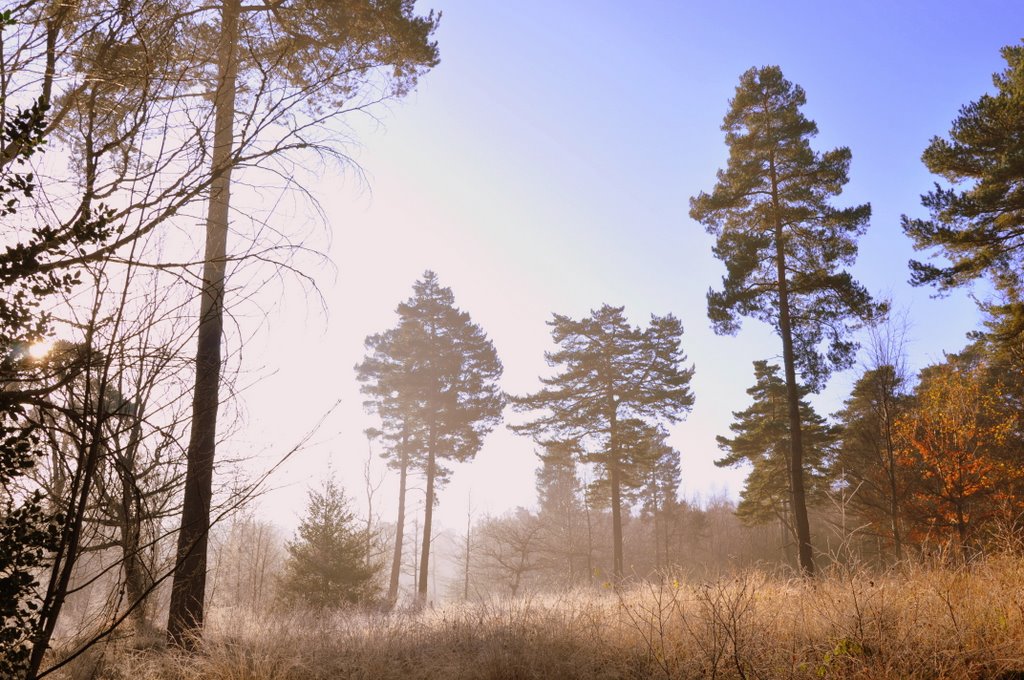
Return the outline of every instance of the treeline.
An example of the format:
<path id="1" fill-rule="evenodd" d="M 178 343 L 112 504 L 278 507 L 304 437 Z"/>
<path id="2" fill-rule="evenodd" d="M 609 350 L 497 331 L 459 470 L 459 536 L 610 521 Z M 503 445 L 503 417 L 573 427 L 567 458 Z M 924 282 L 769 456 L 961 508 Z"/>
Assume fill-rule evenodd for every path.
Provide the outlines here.
<path id="1" fill-rule="evenodd" d="M 721 289 L 708 292 L 708 312 L 716 333 L 736 334 L 745 316 L 770 324 L 781 340 L 782 366 L 755 361 L 750 406 L 736 413 L 731 436 L 720 436 L 721 466 L 750 465 L 751 471 L 735 513 L 747 526 L 777 524 L 781 554 L 793 554 L 799 570 L 812 575 L 818 553 L 836 557 L 823 526 L 838 530 L 844 560 L 858 558 L 881 565 L 945 549 L 966 560 L 1011 535 L 1021 509 L 1020 466 L 1014 462 L 1022 430 L 1016 378 L 1022 325 L 1020 231 L 1024 186 L 1012 156 L 1021 145 L 1012 128 L 1020 119 L 1024 47 L 1004 48 L 1008 69 L 994 78 L 998 90 L 963 108 L 948 139 L 935 137 L 923 157 L 930 170 L 955 184 L 922 197 L 931 219 L 903 219 L 904 230 L 919 249 L 936 248 L 950 264 L 910 262 L 913 283 L 953 287 L 987 274 L 1001 296 L 984 304 L 990 321 L 966 350 L 912 377 L 887 301 L 877 301 L 848 273 L 870 216 L 870 204 L 838 208 L 831 203 L 847 182 L 851 151 L 844 147 L 818 154 L 809 144 L 818 127 L 801 113 L 806 94 L 775 67 L 754 68 L 743 74 L 722 126 L 730 155 L 713 191 L 692 197 L 690 214 L 718 239 L 713 253 L 727 265 Z M 659 542 L 678 502 L 679 454 L 668 444 L 666 427 L 686 415 L 695 400 L 681 347 L 682 325 L 673 316 L 653 317 L 647 327 L 631 326 L 622 309 L 606 305 L 580 320 L 556 314 L 549 323 L 556 348 L 544 357 L 553 371 L 534 395 L 507 396 L 512 408 L 528 417 L 510 428 L 534 438 L 542 465 L 538 487 L 541 511 L 490 521 L 480 532 L 491 537 L 490 559 L 496 569 L 513 573 L 512 590 L 534 562 L 525 546 L 547 542 L 569 551 L 559 560 L 549 551 L 541 562 L 563 562 L 566 582 L 602 568 L 616 581 L 627 574 L 626 564 L 671 565 L 669 541 Z M 501 368 L 488 342 L 480 359 L 450 343 L 464 331 L 415 316 L 429 292 L 451 306 L 453 298 L 430 271 L 416 286 L 416 296 L 399 308 L 400 326 L 366 341 L 371 353 L 357 369 L 372 412 L 380 414 L 389 458 L 401 473 L 398 526 L 388 598 L 397 598 L 407 474 L 413 468 L 426 476 L 427 496 L 417 592 L 422 600 L 427 591 L 431 518 L 438 481 L 445 478 L 438 456 L 445 418 L 484 435 L 499 417 L 498 394 L 486 382 L 499 378 Z M 872 336 L 870 360 L 842 411 L 830 419 L 816 414 L 807 396 L 823 388 L 834 371 L 854 368 L 864 330 Z M 636 539 L 627 558 L 623 531 L 633 508 L 651 519 L 653 541 Z M 468 461 L 479 449 L 480 438 L 447 441 L 443 457 Z M 606 510 L 611 537 L 611 565 L 595 557 L 594 529 L 603 523 Z M 474 412 L 464 387 L 477 390 L 487 409 Z M 587 549 L 579 552 L 579 516 L 587 517 Z M 466 575 L 473 560 L 467 538 Z M 469 321 L 453 308 L 447 314 Z"/>

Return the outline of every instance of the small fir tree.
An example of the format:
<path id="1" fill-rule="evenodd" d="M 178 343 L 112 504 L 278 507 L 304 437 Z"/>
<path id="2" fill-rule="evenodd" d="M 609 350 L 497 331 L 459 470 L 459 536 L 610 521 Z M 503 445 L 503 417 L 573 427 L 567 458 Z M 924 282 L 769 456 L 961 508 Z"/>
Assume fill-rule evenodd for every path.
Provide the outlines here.
<path id="1" fill-rule="evenodd" d="M 350 503 L 343 490 L 333 479 L 328 479 L 321 490 L 310 490 L 305 515 L 301 521 L 295 537 L 286 547 L 288 553 L 279 585 L 279 594 L 284 602 L 291 605 L 301 605 L 317 609 L 334 608 L 349 604 L 363 603 L 373 600 L 379 593 L 378 577 L 382 566 L 368 559 L 365 531 L 350 508 Z"/>

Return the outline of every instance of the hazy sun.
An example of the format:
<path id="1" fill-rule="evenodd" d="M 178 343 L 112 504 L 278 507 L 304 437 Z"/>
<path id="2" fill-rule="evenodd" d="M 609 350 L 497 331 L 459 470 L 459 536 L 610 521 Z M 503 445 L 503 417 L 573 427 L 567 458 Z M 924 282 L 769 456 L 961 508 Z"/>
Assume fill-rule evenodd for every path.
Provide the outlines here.
<path id="1" fill-rule="evenodd" d="M 39 341 L 29 346 L 28 352 L 31 357 L 37 359 L 42 359 L 50 352 L 53 346 L 53 342 L 49 340 Z"/>

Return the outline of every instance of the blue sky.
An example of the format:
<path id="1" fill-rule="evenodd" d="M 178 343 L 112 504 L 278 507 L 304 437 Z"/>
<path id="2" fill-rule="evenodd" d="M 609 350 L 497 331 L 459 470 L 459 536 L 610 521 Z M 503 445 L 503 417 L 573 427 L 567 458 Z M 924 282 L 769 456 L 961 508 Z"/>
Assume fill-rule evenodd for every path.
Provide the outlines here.
<path id="1" fill-rule="evenodd" d="M 287 526 L 328 463 L 358 499 L 366 447 L 361 431 L 374 422 L 363 414 L 352 367 L 362 357 L 362 339 L 395 323 L 393 311 L 425 269 L 434 269 L 462 307 L 490 334 L 506 366 L 505 389 L 516 394 L 537 388 L 550 338 L 545 323 L 553 311 L 578 317 L 605 303 L 621 305 L 635 322 L 672 311 L 687 328 L 682 345 L 696 367 L 696 408 L 672 434 L 681 453 L 686 496 L 739 492 L 744 471 L 716 469 L 715 434 L 727 434 L 732 412 L 746 407 L 753 360 L 780 356 L 780 343 L 767 329 L 749 321 L 737 337 L 715 337 L 708 327 L 704 295 L 725 270 L 711 255 L 711 239 L 688 216 L 688 198 L 711 187 L 727 155 L 719 125 L 742 72 L 752 66 L 776 64 L 808 93 L 805 114 L 818 122 L 817 150 L 849 145 L 853 153 L 849 184 L 837 205 L 872 202 L 873 216 L 855 272 L 860 281 L 910 314 L 910 366 L 918 368 L 960 348 L 979 317 L 965 290 L 940 300 L 907 284 L 906 261 L 915 256 L 899 227 L 900 214 L 923 215 L 918 198 L 934 181 L 918 159 L 931 136 L 946 134 L 958 108 L 992 88 L 991 75 L 1004 67 L 998 48 L 1021 40 L 1024 6 L 1018 2 L 569 2 L 436 0 L 443 17 L 437 36 L 443 61 L 410 97 L 349 121 L 360 146 L 351 151 L 365 173 L 327 173 L 313 187 L 327 213 L 335 275 L 325 269 L 318 275 L 329 313 L 323 320 L 293 301 L 281 305 L 252 355 L 272 356 L 273 375 L 251 389 L 247 400 L 250 426 L 238 444 L 279 452 L 337 398 L 343 401 L 311 448 L 301 454 L 273 481 L 280 488 L 264 499 L 265 509 Z M 449 526 L 462 527 L 470 488 L 478 515 L 532 502 L 535 460 L 530 443 L 502 429 L 490 437 L 475 463 L 460 467 L 440 499 L 439 518 Z M 836 411 L 855 377 L 843 373 L 815 401 L 821 413 Z M 385 520 L 392 520 L 392 479 L 386 481 L 377 502 Z M 279 398 L 295 389 L 310 395 L 300 403 Z"/>

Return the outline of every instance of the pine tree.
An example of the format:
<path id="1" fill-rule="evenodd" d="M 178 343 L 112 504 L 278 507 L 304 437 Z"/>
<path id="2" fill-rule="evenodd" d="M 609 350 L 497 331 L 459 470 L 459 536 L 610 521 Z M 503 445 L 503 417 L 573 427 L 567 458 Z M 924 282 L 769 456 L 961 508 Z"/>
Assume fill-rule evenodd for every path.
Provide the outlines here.
<path id="1" fill-rule="evenodd" d="M 690 200 L 690 215 L 718 238 L 713 253 L 727 265 L 722 290 L 708 292 L 708 313 L 717 334 L 735 334 L 746 315 L 771 325 L 782 340 L 789 413 L 792 504 L 799 538 L 800 566 L 807 573 L 814 573 L 806 506 L 798 369 L 803 383 L 817 391 L 833 369 L 851 367 L 857 345 L 849 338 L 859 322 L 876 317 L 885 310 L 841 267 L 852 265 L 857 253 L 856 238 L 864 232 L 870 216 L 869 204 L 840 209 L 832 207 L 828 200 L 839 194 L 847 181 L 851 152 L 845 147 L 818 154 L 809 145 L 818 128 L 799 111 L 806 101 L 803 89 L 786 80 L 777 66 L 753 68 L 743 74 L 722 126 L 730 152 L 727 167 L 718 173 L 718 182 L 711 194 L 702 193 Z"/>
<path id="2" fill-rule="evenodd" d="M 746 524 L 761 524 L 776 520 L 782 523 L 795 540 L 799 540 L 793 516 L 790 465 L 791 450 L 787 385 L 779 376 L 779 367 L 763 361 L 754 361 L 755 384 L 747 391 L 753 402 L 746 410 L 732 413 L 736 421 L 729 427 L 734 434 L 732 438 L 717 436 L 717 442 L 726 455 L 714 463 L 720 467 L 750 464 L 752 469 L 745 482 L 736 513 Z M 827 469 L 834 450 L 837 433 L 803 398 L 810 392 L 805 388 L 800 389 L 800 406 L 804 439 L 804 463 L 807 497 L 812 505 L 823 500 L 829 484 Z"/>
<path id="3" fill-rule="evenodd" d="M 658 569 L 669 564 L 669 518 L 679 505 L 678 493 L 681 482 L 680 453 L 667 442 L 667 433 L 660 431 L 648 440 L 649 451 L 648 456 L 649 462 L 644 473 L 640 496 L 643 512 L 653 520 L 653 528 L 655 555 L 655 565 Z M 661 549 L 664 545 L 664 560 Z"/>
<path id="4" fill-rule="evenodd" d="M 210 168 L 211 181 L 206 221 L 206 238 L 200 300 L 192 426 L 188 449 L 185 491 L 168 622 L 168 635 L 175 644 L 190 644 L 203 625 L 207 546 L 221 376 L 221 347 L 226 287 L 227 243 L 231 205 L 232 172 L 243 156 L 235 124 L 239 98 L 256 97 L 249 105 L 279 112 L 252 127 L 269 128 L 268 121 L 287 124 L 302 120 L 288 143 L 251 153 L 248 162 L 259 163 L 264 157 L 287 149 L 309 147 L 308 134 L 314 126 L 298 108 L 302 102 L 313 120 L 325 120 L 325 110 L 343 110 L 342 102 L 365 96 L 374 71 L 384 71 L 384 84 L 372 97 L 402 96 L 414 87 L 420 75 L 439 63 L 436 43 L 430 38 L 437 25 L 436 15 L 416 16 L 413 0 L 322 2 L 316 0 L 243 6 L 242 0 L 222 0 L 204 9 L 218 12 L 211 31 L 217 38 L 215 56 L 217 76 L 213 94 L 213 123 Z M 248 77 L 258 82 L 257 87 L 245 87 Z"/>
<path id="5" fill-rule="evenodd" d="M 320 491 L 313 490 L 309 492 L 306 512 L 300 523 L 295 538 L 285 546 L 288 554 L 279 586 L 279 596 L 287 603 L 320 609 L 371 601 L 379 591 L 377 579 L 381 566 L 368 559 L 365 533 L 351 509 L 349 499 L 333 479 L 328 479 Z"/>
<path id="6" fill-rule="evenodd" d="M 542 445 L 553 441 L 574 442 L 586 462 L 596 464 L 603 474 L 600 484 L 607 484 L 612 513 L 613 535 L 613 568 L 616 579 L 623 576 L 622 508 L 625 494 L 635 478 L 637 487 L 642 477 L 638 470 L 638 456 L 650 450 L 638 433 L 649 432 L 659 422 L 674 423 L 692 408 L 694 398 L 689 386 L 694 369 L 681 366 L 686 360 L 679 345 L 684 328 L 674 316 L 653 316 L 646 330 L 629 325 L 621 308 L 605 305 L 580 321 L 556 314 L 549 323 L 558 351 L 545 353 L 549 366 L 562 368 L 555 376 L 540 379 L 545 387 L 533 395 L 512 398 L 514 407 L 521 412 L 543 412 L 530 422 L 513 426 L 512 430 L 534 436 Z"/>
<path id="7" fill-rule="evenodd" d="M 375 408 L 384 418 L 392 438 L 402 442 L 397 453 L 419 467 L 426 477 L 425 513 L 417 592 L 421 602 L 426 598 L 433 510 L 437 500 L 437 492 L 451 472 L 443 463 L 448 460 L 464 462 L 473 458 L 482 446 L 483 438 L 499 423 L 505 398 L 497 383 L 503 370 L 493 345 L 481 328 L 472 322 L 468 314 L 455 307 L 452 290 L 441 286 L 435 273 L 428 270 L 414 285 L 414 296 L 398 306 L 399 323 L 395 329 L 367 340 L 373 354 L 356 368 L 365 393 L 370 394 Z"/>
<path id="8" fill-rule="evenodd" d="M 582 486 L 577 470 L 578 453 L 572 442 L 546 442 L 538 454 L 541 464 L 536 473 L 536 489 L 545 551 L 556 565 L 564 563 L 566 576 L 565 585 L 570 586 L 575 583 L 579 576 L 589 571 L 589 563 L 583 533 L 585 521 L 583 504 L 580 495 Z"/>
<path id="9" fill-rule="evenodd" d="M 893 365 L 884 365 L 865 372 L 857 381 L 843 408 L 836 416 L 840 424 L 841 440 L 833 466 L 833 476 L 841 475 L 855 492 L 851 499 L 852 504 L 864 518 L 870 522 L 878 534 L 889 536 L 893 543 L 894 558 L 897 562 L 903 559 L 903 548 L 901 498 L 905 492 L 905 473 L 898 464 L 899 455 L 895 432 L 895 424 L 909 405 L 905 379 Z"/>
<path id="10" fill-rule="evenodd" d="M 904 216 L 901 225 L 918 249 L 934 248 L 949 260 L 947 266 L 911 261 L 912 284 L 933 284 L 945 289 L 962 285 L 986 274 L 998 281 L 1005 274 L 1018 280 L 1024 270 L 1021 248 L 1024 244 L 1024 168 L 1021 162 L 1024 149 L 1024 45 L 1006 46 L 1000 51 L 1008 66 L 1004 71 L 993 76 L 996 91 L 962 107 L 950 130 L 949 139 L 934 136 L 921 157 L 928 170 L 951 183 L 947 189 L 939 185 L 922 197 L 923 206 L 930 212 L 930 219 L 914 219 Z"/>
<path id="11" fill-rule="evenodd" d="M 368 398 L 364 403 L 365 408 L 379 417 L 381 426 L 379 433 L 385 448 L 382 454 L 389 466 L 399 472 L 398 509 L 396 520 L 394 548 L 387 597 L 388 603 L 392 606 L 397 603 L 403 551 L 408 475 L 413 467 L 423 468 L 425 423 L 416 419 L 419 407 L 413 381 L 416 379 L 415 350 L 417 327 L 413 324 L 407 324 L 367 337 L 364 344 L 369 354 L 356 366 L 357 378 L 362 383 L 361 390 Z"/>

